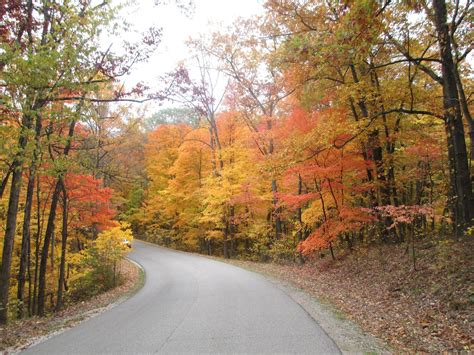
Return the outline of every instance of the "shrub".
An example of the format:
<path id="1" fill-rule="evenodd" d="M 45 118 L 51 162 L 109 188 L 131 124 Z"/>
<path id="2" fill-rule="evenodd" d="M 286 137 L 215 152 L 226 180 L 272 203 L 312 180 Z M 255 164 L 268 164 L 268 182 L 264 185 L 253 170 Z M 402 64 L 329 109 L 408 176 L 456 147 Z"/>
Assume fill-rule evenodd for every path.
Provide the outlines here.
<path id="1" fill-rule="evenodd" d="M 95 295 L 117 286 L 121 282 L 120 275 L 117 269 L 120 261 L 130 250 L 124 241 L 127 240 L 131 242 L 133 238 L 129 223 L 121 222 L 117 226 L 100 233 L 98 237 L 91 246 L 82 252 L 79 262 L 79 269 L 81 270 L 73 281 L 70 294 L 73 299 L 84 299 Z"/>

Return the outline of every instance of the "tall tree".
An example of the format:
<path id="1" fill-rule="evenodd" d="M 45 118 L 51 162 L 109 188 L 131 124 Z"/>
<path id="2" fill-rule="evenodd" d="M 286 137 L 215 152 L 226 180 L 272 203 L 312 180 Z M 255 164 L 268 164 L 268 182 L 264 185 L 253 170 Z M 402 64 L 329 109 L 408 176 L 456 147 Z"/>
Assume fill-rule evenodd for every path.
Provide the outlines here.
<path id="1" fill-rule="evenodd" d="M 32 1 L 8 1 L 2 4 L 0 15 L 2 19 L 1 32 L 2 39 L 0 52 L 1 80 L 2 111 L 18 113 L 20 125 L 17 147 L 11 165 L 11 172 L 3 179 L 4 183 L 11 173 L 11 185 L 2 256 L 0 294 L 0 322 L 5 323 L 7 319 L 9 290 L 14 238 L 16 230 L 23 169 L 32 153 L 27 144 L 31 140 L 33 125 L 46 114 L 51 122 L 60 119 L 55 102 L 112 101 L 137 92 L 136 88 L 127 93 L 122 89 L 105 99 L 93 95 L 100 87 L 99 83 L 110 83 L 126 73 L 135 62 L 147 59 L 158 42 L 160 32 L 152 28 L 146 34 L 138 55 L 131 52 L 121 55 L 114 54 L 110 49 L 100 50 L 99 35 L 114 19 L 118 9 L 105 2 L 97 4 L 80 1 L 68 1 L 61 6 L 49 1 Z M 138 48 L 133 44 L 125 43 L 124 48 Z M 38 163 L 33 160 L 32 167 Z M 55 127 L 54 123 L 49 127 Z"/>

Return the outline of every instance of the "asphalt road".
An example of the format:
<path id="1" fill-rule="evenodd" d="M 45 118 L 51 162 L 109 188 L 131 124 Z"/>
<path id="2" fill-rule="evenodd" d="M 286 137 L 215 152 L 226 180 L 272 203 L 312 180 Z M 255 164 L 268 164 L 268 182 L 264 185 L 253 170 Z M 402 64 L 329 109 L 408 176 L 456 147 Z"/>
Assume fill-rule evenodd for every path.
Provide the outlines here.
<path id="1" fill-rule="evenodd" d="M 99 353 L 256 353 L 300 353 L 323 354 L 340 353 L 339 349 L 314 320 L 297 304 L 283 292 L 262 276 L 230 265 L 195 255 L 177 252 L 134 240 L 134 250 L 129 256 L 144 267 L 146 274 L 145 286 L 133 297 L 100 315 L 28 349 L 24 353 L 36 354 Z"/>

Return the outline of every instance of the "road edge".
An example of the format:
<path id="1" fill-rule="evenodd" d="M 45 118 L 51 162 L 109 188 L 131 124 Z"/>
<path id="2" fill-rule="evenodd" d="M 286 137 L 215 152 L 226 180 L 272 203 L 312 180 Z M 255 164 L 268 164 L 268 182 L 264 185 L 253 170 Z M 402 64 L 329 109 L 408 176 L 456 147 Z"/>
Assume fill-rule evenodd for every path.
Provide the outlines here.
<path id="1" fill-rule="evenodd" d="M 347 317 L 347 315 L 333 305 L 318 298 L 307 291 L 275 276 L 270 274 L 261 272 L 248 265 L 239 263 L 239 260 L 230 260 L 217 257 L 191 253 L 192 254 L 199 255 L 212 260 L 234 266 L 256 274 L 266 279 L 289 297 L 305 311 L 321 328 L 334 342 L 343 354 L 391 354 L 395 352 L 380 339 L 369 333 L 364 332 L 358 324 Z"/>
<path id="2" fill-rule="evenodd" d="M 394 352 L 391 348 L 380 339 L 369 333 L 364 332 L 357 323 L 350 319 L 341 311 L 333 305 L 318 298 L 307 291 L 294 285 L 287 281 L 270 274 L 261 272 L 246 264 L 242 264 L 236 259 L 227 259 L 174 249 L 150 242 L 137 239 L 141 242 L 155 247 L 167 249 L 174 252 L 182 253 L 201 257 L 243 269 L 256 274 L 267 280 L 293 300 L 297 304 L 309 315 L 334 342 L 343 354 L 390 354 Z"/>
<path id="3" fill-rule="evenodd" d="M 111 302 L 104 306 L 93 308 L 83 313 L 79 313 L 63 320 L 63 322 L 67 324 L 57 329 L 45 334 L 29 339 L 27 342 L 2 350 L 0 354 L 18 354 L 25 350 L 41 343 L 72 328 L 73 328 L 109 310 L 128 300 L 140 291 L 143 287 L 146 281 L 146 272 L 142 265 L 126 256 L 124 260 L 135 266 L 138 270 L 138 278 L 130 290 L 111 299 Z"/>
<path id="4" fill-rule="evenodd" d="M 332 305 L 318 299 L 304 290 L 296 287 L 288 282 L 277 278 L 273 276 L 263 274 L 257 271 L 249 270 L 264 277 L 283 292 L 302 308 L 326 333 L 335 343 L 343 354 L 365 353 L 390 354 L 394 352 L 379 339 L 372 335 L 364 332 L 354 321 L 350 320 L 347 316 Z"/>
<path id="5" fill-rule="evenodd" d="M 120 303 L 130 298 L 140 291 L 142 289 L 146 282 L 146 272 L 143 266 L 138 262 L 126 256 L 125 259 L 135 265 L 138 269 L 139 274 L 137 282 L 135 284 L 129 292 L 125 293 L 122 297 L 123 298 Z"/>
<path id="6" fill-rule="evenodd" d="M 263 277 L 288 296 L 306 312 L 322 329 L 334 342 L 343 354 L 351 354 L 358 353 L 369 354 L 373 353 L 380 354 L 389 354 L 394 353 L 392 349 L 380 339 L 371 334 L 364 332 L 357 323 L 350 319 L 333 305 L 317 298 L 309 292 L 294 285 L 287 281 L 274 276 L 254 269 L 251 266 L 239 264 L 239 260 L 230 260 L 218 257 L 183 251 L 170 248 L 151 242 L 141 240 L 139 241 L 153 246 L 170 250 L 176 252 L 194 255 L 202 257 L 246 270 Z"/>

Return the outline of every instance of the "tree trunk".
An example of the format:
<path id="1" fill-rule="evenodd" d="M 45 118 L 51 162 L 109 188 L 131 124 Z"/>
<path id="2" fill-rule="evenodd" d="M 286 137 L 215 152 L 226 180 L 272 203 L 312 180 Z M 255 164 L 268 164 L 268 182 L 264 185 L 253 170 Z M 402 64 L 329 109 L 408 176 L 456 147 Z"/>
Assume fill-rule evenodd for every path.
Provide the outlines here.
<path id="1" fill-rule="evenodd" d="M 281 209 L 277 206 L 278 202 L 277 195 L 278 190 L 277 187 L 277 183 L 275 179 L 273 179 L 271 183 L 272 187 L 273 199 L 273 211 L 275 223 L 275 237 L 277 240 L 280 239 L 282 230 L 282 225 L 280 215 Z"/>
<path id="2" fill-rule="evenodd" d="M 297 216 L 299 227 L 297 235 L 298 235 L 298 242 L 300 242 L 304 239 L 303 236 L 303 229 L 302 214 L 302 210 L 301 205 L 298 209 L 297 214 Z M 300 174 L 298 174 L 298 195 L 302 195 L 302 191 L 303 186 L 302 182 L 302 178 Z"/>
<path id="3" fill-rule="evenodd" d="M 467 99 L 464 90 L 461 79 L 459 75 L 459 72 L 457 68 L 455 68 L 455 77 L 459 95 L 462 112 L 468 124 L 469 132 L 468 132 L 470 140 L 469 153 L 469 168 L 472 169 L 472 161 L 474 158 L 474 121 L 470 112 Z"/>
<path id="4" fill-rule="evenodd" d="M 6 324 L 8 317 L 8 312 L 9 290 L 11 269 L 12 255 L 14 243 L 14 238 L 16 233 L 17 217 L 20 194 L 23 165 L 25 150 L 28 140 L 28 130 L 31 128 L 32 120 L 29 115 L 23 116 L 22 128 L 18 144 L 19 152 L 15 157 L 12 166 L 13 172 L 8 206 L 3 249 L 2 256 L 2 261 L 0 273 L 0 324 Z"/>
<path id="5" fill-rule="evenodd" d="M 231 206 L 230 209 L 229 226 L 230 246 L 230 257 L 235 259 L 236 255 L 236 249 L 235 230 L 234 220 L 235 214 L 235 210 L 234 206 Z"/>
<path id="6" fill-rule="evenodd" d="M 24 289 L 26 278 L 26 272 L 27 268 L 30 239 L 30 226 L 32 205 L 33 199 L 36 169 L 33 165 L 30 168 L 28 182 L 26 199 L 24 213 L 24 218 L 22 234 L 22 240 L 20 262 L 20 266 L 18 276 L 17 298 L 19 303 L 18 306 L 18 317 L 23 319 L 24 313 Z"/>
<path id="7" fill-rule="evenodd" d="M 336 260 L 332 244 L 332 242 L 329 242 L 329 247 L 331 255 L 332 260 L 334 261 Z"/>
<path id="8" fill-rule="evenodd" d="M 31 310 L 31 314 L 37 314 L 37 289 L 38 283 L 39 261 L 39 250 L 41 234 L 42 229 L 41 208 L 40 182 L 37 178 L 37 186 L 36 190 L 37 200 L 37 228 L 35 240 L 35 261 L 34 278 L 33 285 L 34 283 L 33 292 L 33 300 Z"/>
<path id="9" fill-rule="evenodd" d="M 61 250 L 61 255 L 59 275 L 57 295 L 56 311 L 58 311 L 62 308 L 63 304 L 63 289 L 65 281 L 65 263 L 67 247 L 68 229 L 67 231 L 68 217 L 67 193 L 65 188 L 63 185 L 63 195 L 62 218 L 62 227 Z"/>
<path id="10" fill-rule="evenodd" d="M 44 239 L 39 271 L 38 301 L 38 313 L 41 317 L 45 315 L 45 296 L 47 263 L 50 244 L 54 232 L 57 206 L 61 192 L 63 188 L 63 182 L 62 178 L 59 178 L 56 184 L 54 192 L 52 196 L 51 207 Z"/>
<path id="11" fill-rule="evenodd" d="M 470 143 L 469 150 L 469 167 L 471 170 L 471 176 L 472 174 L 472 161 L 474 158 L 474 121 L 471 114 L 469 107 L 469 103 L 467 98 L 465 92 L 459 72 L 458 64 L 459 60 L 457 53 L 457 48 L 454 41 L 452 39 L 453 47 L 455 49 L 456 57 L 456 63 L 454 67 L 454 74 L 458 91 L 459 98 L 460 102 L 460 106 L 464 117 L 468 123 Z"/>
<path id="12" fill-rule="evenodd" d="M 224 229 L 224 233 L 223 248 L 223 254 L 224 258 L 229 258 L 228 241 L 228 224 L 226 221 L 226 225 Z"/>
<path id="13" fill-rule="evenodd" d="M 304 240 L 303 229 L 302 212 L 302 208 L 300 205 L 297 212 L 297 216 L 299 227 L 297 235 L 298 243 L 302 242 Z M 303 183 L 302 178 L 300 174 L 298 174 L 298 195 L 301 195 L 303 191 Z M 298 260 L 300 264 L 304 264 L 304 259 L 303 255 L 301 251 L 299 251 L 298 256 Z"/>
<path id="14" fill-rule="evenodd" d="M 35 133 L 35 138 L 36 146 L 33 155 L 33 157 L 29 171 L 26 199 L 24 210 L 24 219 L 22 233 L 22 241 L 20 262 L 20 266 L 18 276 L 17 298 L 19 302 L 18 309 L 18 317 L 21 318 L 24 316 L 24 289 L 26 277 L 26 272 L 28 268 L 30 251 L 30 229 L 31 215 L 35 183 L 36 169 L 38 161 L 38 157 L 40 146 L 40 138 L 42 126 L 42 120 L 41 115 L 37 114 L 36 116 Z"/>
<path id="15" fill-rule="evenodd" d="M 63 189 L 64 180 L 63 182 L 64 175 L 62 174 L 58 178 L 52 198 L 51 203 L 50 212 L 46 229 L 41 257 L 39 273 L 38 300 L 38 314 L 43 317 L 45 313 L 45 297 L 46 275 L 48 253 L 55 226 L 56 210 L 60 195 Z M 74 119 L 70 124 L 69 128 L 68 137 L 69 138 L 64 148 L 63 155 L 67 156 L 70 150 L 76 122 Z"/>
<path id="16" fill-rule="evenodd" d="M 455 216 L 457 217 L 456 224 L 462 230 L 473 224 L 471 220 L 474 215 L 474 204 L 466 146 L 462 116 L 458 92 L 455 75 L 455 65 L 453 60 L 452 49 L 447 18 L 446 2 L 443 0 L 433 0 L 434 17 L 437 33 L 440 51 L 440 58 L 442 63 L 443 93 L 444 116 L 449 129 L 448 144 L 452 144 L 454 153 L 454 173 L 456 197 L 455 205 L 456 209 Z"/>
<path id="17" fill-rule="evenodd" d="M 28 245 L 27 264 L 27 268 L 28 288 L 28 300 L 27 304 L 28 308 L 28 316 L 31 317 L 32 315 L 32 307 L 31 309 L 32 303 L 32 284 L 31 263 L 31 240 Z"/>
<path id="18" fill-rule="evenodd" d="M 5 190 L 8 183 L 8 181 L 12 171 L 11 168 L 6 172 L 6 173 L 3 179 L 2 178 L 2 183 L 0 185 L 0 200 L 3 196 L 3 194 Z"/>
<path id="19" fill-rule="evenodd" d="M 207 251 L 209 256 L 212 255 L 212 246 L 211 239 L 207 239 Z"/>

